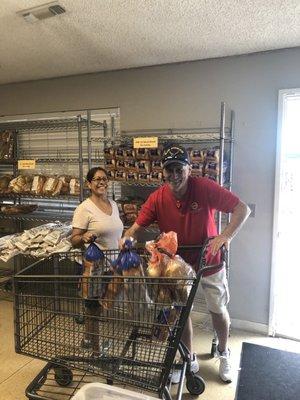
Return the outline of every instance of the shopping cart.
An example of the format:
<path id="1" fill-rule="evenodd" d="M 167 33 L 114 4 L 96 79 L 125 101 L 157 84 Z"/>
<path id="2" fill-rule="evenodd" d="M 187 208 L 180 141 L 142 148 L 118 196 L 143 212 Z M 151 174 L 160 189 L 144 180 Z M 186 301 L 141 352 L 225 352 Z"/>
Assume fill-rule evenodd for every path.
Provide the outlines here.
<path id="1" fill-rule="evenodd" d="M 17 352 L 48 361 L 48 363 L 27 388 L 26 395 L 29 399 L 70 399 L 82 384 L 93 381 L 90 377 L 103 377 L 108 383 L 124 384 L 157 393 L 160 398 L 171 399 L 169 378 L 173 368 L 180 368 L 182 372 L 175 399 L 181 399 L 184 381 L 189 392 L 193 395 L 200 395 L 205 390 L 205 383 L 201 377 L 190 370 L 191 361 L 189 351 L 180 340 L 184 326 L 188 318 L 202 273 L 209 269 L 217 268 L 221 265 L 206 266 L 206 254 L 209 241 L 199 250 L 199 269 L 195 278 L 152 278 L 144 276 L 111 276 L 111 260 L 116 258 L 118 250 L 105 251 L 105 261 L 103 267 L 103 276 L 87 278 L 93 286 L 109 285 L 112 291 L 119 292 L 116 296 L 103 299 L 89 299 L 87 304 L 78 291 L 78 253 L 59 253 L 34 263 L 16 274 L 14 278 L 15 348 Z M 167 292 L 175 287 L 188 288 L 188 296 L 179 296 L 176 302 L 157 296 L 158 291 Z M 143 249 L 139 249 L 145 269 L 147 265 L 148 256 Z M 182 363 L 178 364 L 174 363 L 177 351 L 181 354 Z M 90 346 L 86 346 L 83 340 L 88 333 Z M 84 324 L 78 324 L 78 316 L 84 319 Z M 192 245 L 191 250 L 196 252 L 196 247 Z"/>

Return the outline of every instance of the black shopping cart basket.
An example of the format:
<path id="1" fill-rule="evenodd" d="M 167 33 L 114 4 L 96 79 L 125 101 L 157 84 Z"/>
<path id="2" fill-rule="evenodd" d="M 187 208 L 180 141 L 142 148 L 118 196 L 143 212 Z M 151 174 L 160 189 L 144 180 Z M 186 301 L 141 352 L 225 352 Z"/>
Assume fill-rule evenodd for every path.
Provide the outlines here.
<path id="1" fill-rule="evenodd" d="M 109 383 L 124 384 L 157 393 L 160 398 L 171 399 L 169 379 L 173 369 L 176 352 L 179 351 L 183 361 L 180 365 L 182 372 L 175 399 L 181 399 L 184 381 L 189 392 L 193 395 L 200 395 L 205 389 L 204 379 L 190 371 L 190 356 L 188 350 L 180 340 L 184 326 L 188 318 L 202 273 L 217 266 L 206 266 L 205 259 L 207 244 L 199 250 L 199 267 L 197 276 L 186 278 L 151 278 L 143 275 L 133 276 L 129 274 L 125 276 L 112 275 L 111 260 L 117 258 L 118 250 L 106 250 L 102 276 L 78 278 L 78 253 L 59 253 L 34 263 L 16 274 L 14 278 L 15 338 L 16 352 L 49 361 L 43 369 L 27 388 L 26 395 L 29 399 L 70 399 L 81 386 L 100 377 Z M 175 301 L 157 294 L 166 293 L 175 287 L 185 288 Z M 99 288 L 98 296 L 86 299 L 82 297 L 82 289 L 86 284 L 89 289 Z M 145 269 L 150 256 L 143 250 L 139 250 Z"/>

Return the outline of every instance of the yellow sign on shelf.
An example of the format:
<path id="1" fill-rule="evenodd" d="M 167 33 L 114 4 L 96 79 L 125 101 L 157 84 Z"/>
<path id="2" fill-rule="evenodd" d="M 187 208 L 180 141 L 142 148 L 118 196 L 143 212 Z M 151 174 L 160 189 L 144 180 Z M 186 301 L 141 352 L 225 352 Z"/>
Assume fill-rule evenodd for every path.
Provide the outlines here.
<path id="1" fill-rule="evenodd" d="M 158 137 L 136 137 L 138 138 L 134 138 L 134 141 L 133 146 L 135 149 L 142 148 L 157 148 L 158 146 Z"/>
<path id="2" fill-rule="evenodd" d="M 35 169 L 36 167 L 36 161 L 34 160 L 18 160 L 18 169 Z"/>

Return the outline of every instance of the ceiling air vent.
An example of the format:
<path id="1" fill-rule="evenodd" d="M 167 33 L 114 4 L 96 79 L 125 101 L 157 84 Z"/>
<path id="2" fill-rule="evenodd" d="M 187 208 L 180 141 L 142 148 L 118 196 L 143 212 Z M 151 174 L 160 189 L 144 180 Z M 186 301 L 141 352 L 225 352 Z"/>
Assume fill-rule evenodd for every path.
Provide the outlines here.
<path id="1" fill-rule="evenodd" d="M 42 20 L 62 14 L 66 12 L 65 8 L 57 1 L 54 1 L 44 4 L 31 8 L 17 12 L 17 14 L 23 17 L 26 22 L 30 22 L 31 23 L 35 22 L 39 20 Z"/>

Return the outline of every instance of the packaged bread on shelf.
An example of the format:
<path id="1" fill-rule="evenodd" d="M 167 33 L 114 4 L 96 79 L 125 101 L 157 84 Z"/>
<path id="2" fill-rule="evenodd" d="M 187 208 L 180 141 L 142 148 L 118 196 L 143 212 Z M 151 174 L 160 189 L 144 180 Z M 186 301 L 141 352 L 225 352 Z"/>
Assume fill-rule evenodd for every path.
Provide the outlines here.
<path id="1" fill-rule="evenodd" d="M 113 170 L 107 170 L 107 176 L 109 180 L 114 180 L 115 176 L 115 171 Z"/>
<path id="2" fill-rule="evenodd" d="M 107 159 L 112 159 L 114 158 L 115 150 L 113 147 L 105 147 L 103 151 L 104 153 L 104 158 Z"/>
<path id="3" fill-rule="evenodd" d="M 70 181 L 69 185 L 70 191 L 70 195 L 79 195 L 80 193 L 80 183 L 78 178 L 71 178 Z"/>
<path id="4" fill-rule="evenodd" d="M 29 193 L 31 188 L 32 182 L 32 176 L 26 175 L 20 175 L 10 181 L 8 189 L 9 188 L 13 193 L 24 194 Z"/>
<path id="5" fill-rule="evenodd" d="M 149 160 L 149 149 L 143 148 L 137 148 L 139 149 L 135 149 L 135 158 L 138 160 Z"/>
<path id="6" fill-rule="evenodd" d="M 202 162 L 198 162 L 194 161 L 195 162 L 191 162 L 191 175 L 194 176 L 203 176 L 203 164 Z"/>
<path id="7" fill-rule="evenodd" d="M 126 181 L 130 182 L 134 182 L 138 181 L 138 173 L 136 172 L 128 171 L 126 174 Z"/>
<path id="8" fill-rule="evenodd" d="M 126 172 L 124 171 L 117 171 L 119 170 L 115 171 L 115 181 L 126 181 Z"/>
<path id="9" fill-rule="evenodd" d="M 123 160 L 124 162 L 125 154 L 125 148 L 122 146 L 120 146 L 115 149 L 115 157 L 113 157 L 117 160 Z"/>
<path id="10" fill-rule="evenodd" d="M 154 171 L 153 170 L 150 174 L 149 181 L 155 183 L 161 183 L 163 179 L 163 175 L 162 172 Z"/>
<path id="11" fill-rule="evenodd" d="M 145 173 L 149 174 L 151 170 L 151 166 L 150 161 L 144 160 L 140 160 L 136 162 L 137 168 L 137 169 L 139 173 L 145 172 Z"/>
<path id="12" fill-rule="evenodd" d="M 47 177 L 43 187 L 43 191 L 42 194 L 46 196 L 53 196 L 53 192 L 54 194 L 56 189 L 59 182 L 59 178 L 55 176 L 49 176 L 51 177 Z"/>
<path id="13" fill-rule="evenodd" d="M 115 160 L 113 159 L 106 159 L 105 162 L 105 169 L 108 170 L 115 170 Z"/>
<path id="14" fill-rule="evenodd" d="M 69 176 L 61 175 L 63 176 L 59 176 L 59 179 L 60 183 L 57 188 L 56 190 L 57 194 L 66 195 L 68 195 L 70 192 L 70 180 L 73 178 Z"/>
<path id="15" fill-rule="evenodd" d="M 149 183 L 150 181 L 150 175 L 147 173 L 138 173 L 138 182 L 143 183 Z"/>
<path id="16" fill-rule="evenodd" d="M 162 156 L 163 149 L 160 145 L 158 148 L 153 148 L 149 149 L 149 156 L 150 160 L 161 160 Z"/>
<path id="17" fill-rule="evenodd" d="M 205 156 L 205 160 L 206 162 L 210 161 L 219 163 L 219 148 L 212 148 L 207 150 L 206 151 Z"/>
<path id="18" fill-rule="evenodd" d="M 205 171 L 204 169 L 205 174 L 215 175 L 213 176 L 215 176 L 219 174 L 219 163 L 212 161 L 207 161 L 205 165 Z"/>
<path id="19" fill-rule="evenodd" d="M 124 203 L 123 206 L 123 211 L 125 214 L 130 213 L 137 213 L 138 211 L 138 204 L 137 204 L 133 202 L 129 203 Z"/>
<path id="20" fill-rule="evenodd" d="M 138 172 L 137 162 L 133 159 L 131 160 L 126 160 L 125 163 L 125 167 L 127 171 L 136 172 Z"/>
<path id="21" fill-rule="evenodd" d="M 205 157 L 205 151 L 198 149 L 193 148 L 195 149 L 191 149 L 189 153 L 191 162 L 202 162 L 203 164 Z"/>
<path id="22" fill-rule="evenodd" d="M 151 170 L 153 171 L 157 171 L 161 172 L 163 170 L 163 166 L 161 160 L 154 160 L 152 161 L 151 162 Z"/>
<path id="23" fill-rule="evenodd" d="M 124 150 L 124 157 L 125 161 L 134 160 L 135 160 L 135 150 L 132 148 L 126 147 Z"/>
<path id="24" fill-rule="evenodd" d="M 121 160 L 116 160 L 116 170 L 121 171 L 125 171 L 126 169 L 125 165 L 125 161 L 123 159 Z"/>
<path id="25" fill-rule="evenodd" d="M 42 195 L 43 193 L 43 189 L 45 182 L 47 178 L 45 176 L 41 175 L 35 175 L 33 178 L 31 189 L 31 193 L 37 195 Z"/>
<path id="26" fill-rule="evenodd" d="M 0 176 L 0 194 L 6 194 L 10 192 L 10 189 L 8 189 L 10 181 L 12 180 L 12 176 L 8 175 L 2 175 L 4 176 Z"/>

